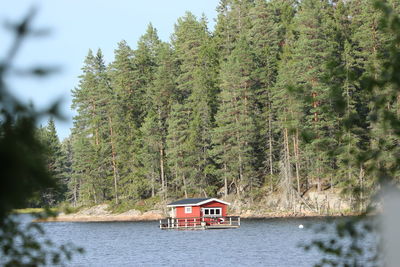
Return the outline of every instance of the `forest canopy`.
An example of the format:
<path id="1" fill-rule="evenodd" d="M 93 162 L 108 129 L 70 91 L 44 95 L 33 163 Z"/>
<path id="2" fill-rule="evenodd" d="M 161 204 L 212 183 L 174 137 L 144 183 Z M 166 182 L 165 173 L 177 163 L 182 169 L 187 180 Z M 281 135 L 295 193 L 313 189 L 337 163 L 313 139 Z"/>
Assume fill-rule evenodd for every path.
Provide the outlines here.
<path id="1" fill-rule="evenodd" d="M 373 104 L 377 97 L 384 99 L 385 109 L 398 118 L 400 111 L 400 96 L 390 94 L 390 84 L 375 94 L 366 83 L 367 79 L 380 77 L 389 57 L 394 36 L 387 31 L 382 21 L 385 12 L 375 7 L 374 1 L 352 0 L 306 0 L 302 1 L 222 0 L 217 8 L 218 14 L 214 31 L 209 29 L 206 17 L 197 18 L 189 12 L 177 20 L 174 32 L 169 43 L 160 40 L 151 23 L 133 50 L 125 40 L 119 42 L 112 62 L 105 62 L 101 49 L 89 51 L 84 60 L 79 82 L 73 90 L 73 108 L 77 111 L 71 136 L 61 144 L 54 139 L 54 132 L 51 125 L 46 128 L 54 148 L 52 155 L 58 154 L 50 162 L 61 186 L 62 193 L 49 193 L 54 201 L 68 200 L 75 205 L 90 205 L 108 201 L 117 203 L 135 201 L 152 197 L 161 199 L 196 196 L 225 196 L 233 194 L 242 199 L 253 199 L 263 194 L 278 192 L 285 197 L 287 207 L 291 207 L 295 196 L 301 196 L 312 188 L 318 191 L 335 188 L 352 199 L 353 209 L 364 209 L 370 196 L 377 189 L 378 180 L 369 170 L 372 161 L 363 152 L 379 150 L 382 166 L 389 166 L 394 156 L 393 147 L 398 147 L 398 139 L 394 132 L 384 127 Z M 396 0 L 386 0 L 386 4 L 398 13 L 400 3 Z"/>

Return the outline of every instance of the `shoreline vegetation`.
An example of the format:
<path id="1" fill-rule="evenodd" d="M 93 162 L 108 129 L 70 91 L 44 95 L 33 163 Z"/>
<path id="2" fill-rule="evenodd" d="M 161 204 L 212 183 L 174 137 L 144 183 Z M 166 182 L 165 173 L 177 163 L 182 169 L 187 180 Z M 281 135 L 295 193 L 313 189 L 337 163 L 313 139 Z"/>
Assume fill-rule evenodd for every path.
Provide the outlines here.
<path id="1" fill-rule="evenodd" d="M 127 222 L 150 221 L 156 221 L 167 217 L 163 211 L 159 210 L 152 210 L 144 213 L 137 210 L 129 210 L 131 211 L 119 214 L 94 214 L 86 215 L 80 212 L 69 214 L 61 213 L 56 217 L 50 217 L 48 218 L 35 220 L 35 222 Z M 359 215 L 362 213 L 346 212 L 348 213 L 339 212 L 335 212 L 328 214 L 320 214 L 312 212 L 294 213 L 291 211 L 266 211 L 262 213 L 252 213 L 247 210 L 243 213 L 231 214 L 235 216 L 240 215 L 242 219 L 259 219 L 282 218 L 293 218 L 316 217 L 326 217 L 355 216 Z M 99 205 L 94 207 L 95 208 L 103 205 Z M 89 209 L 85 209 L 84 211 L 91 210 Z"/>
<path id="2" fill-rule="evenodd" d="M 241 218 L 250 219 L 285 218 L 312 217 L 325 217 L 354 216 L 361 215 L 362 211 L 356 211 L 350 208 L 352 200 L 341 196 L 339 192 L 326 190 L 325 192 L 319 192 L 315 190 L 307 193 L 303 198 L 304 202 L 299 202 L 299 204 L 290 208 L 284 206 L 284 201 L 279 198 L 280 194 L 272 195 L 251 202 L 236 199 L 234 195 L 230 195 L 225 200 L 231 203 L 229 207 L 228 214 L 235 216 L 241 216 Z M 112 222 L 119 221 L 123 222 L 132 221 L 154 221 L 169 217 L 169 211 L 166 207 L 167 202 L 150 200 L 147 202 L 139 202 L 123 207 L 120 205 L 113 205 L 113 203 L 106 203 L 90 206 L 73 208 L 61 206 L 51 210 L 58 215 L 55 217 L 41 218 L 36 222 Z M 24 209 L 14 211 L 18 213 L 41 212 L 45 209 Z"/>

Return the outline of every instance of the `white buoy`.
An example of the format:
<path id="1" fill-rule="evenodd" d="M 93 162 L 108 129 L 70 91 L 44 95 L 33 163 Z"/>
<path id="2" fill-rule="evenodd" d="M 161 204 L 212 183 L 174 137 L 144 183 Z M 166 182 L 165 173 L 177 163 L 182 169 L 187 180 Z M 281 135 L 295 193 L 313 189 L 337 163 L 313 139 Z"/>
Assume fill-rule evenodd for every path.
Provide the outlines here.
<path id="1" fill-rule="evenodd" d="M 299 229 L 303 229 L 304 227 L 301 223 L 298 227 Z"/>

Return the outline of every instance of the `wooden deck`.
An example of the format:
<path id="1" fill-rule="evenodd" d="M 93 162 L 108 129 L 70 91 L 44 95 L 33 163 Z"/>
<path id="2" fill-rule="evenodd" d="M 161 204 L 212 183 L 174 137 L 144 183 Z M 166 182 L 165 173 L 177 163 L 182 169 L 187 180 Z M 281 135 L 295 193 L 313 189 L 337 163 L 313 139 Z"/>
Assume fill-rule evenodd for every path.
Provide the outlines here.
<path id="1" fill-rule="evenodd" d="M 222 229 L 232 229 L 240 227 L 240 216 L 228 216 L 226 217 L 204 217 L 182 218 L 171 218 L 171 217 L 164 219 L 160 220 L 160 229 L 184 229 L 191 230 Z"/>

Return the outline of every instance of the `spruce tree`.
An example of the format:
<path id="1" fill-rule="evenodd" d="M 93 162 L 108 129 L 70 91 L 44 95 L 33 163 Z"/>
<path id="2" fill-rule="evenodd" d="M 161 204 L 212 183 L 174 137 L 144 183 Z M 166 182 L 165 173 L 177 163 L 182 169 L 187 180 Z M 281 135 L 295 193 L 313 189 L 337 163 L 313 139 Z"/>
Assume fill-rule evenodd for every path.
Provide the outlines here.
<path id="1" fill-rule="evenodd" d="M 364 172 L 364 168 L 363 164 L 360 165 L 353 160 L 354 154 L 361 153 L 366 147 L 366 135 L 367 121 L 366 117 L 367 113 L 367 103 L 361 100 L 361 79 L 362 71 L 357 65 L 357 53 L 354 47 L 355 43 L 352 39 L 354 33 L 352 30 L 352 18 L 350 14 L 351 10 L 351 2 L 339 1 L 336 6 L 334 16 L 337 32 L 337 39 L 339 43 L 338 51 L 340 63 L 334 69 L 331 65 L 330 75 L 335 76 L 338 83 L 336 86 L 331 87 L 332 97 L 337 102 L 336 107 L 336 115 L 341 126 L 338 133 L 341 133 L 341 138 L 337 138 L 337 149 L 332 156 L 336 162 L 336 168 L 333 180 L 335 187 L 344 188 L 343 193 L 353 193 L 360 177 Z M 347 121 L 353 125 L 349 127 Z"/>
<path id="2" fill-rule="evenodd" d="M 81 170 L 77 166 L 76 171 L 83 171 L 88 175 L 84 182 L 88 184 L 80 187 L 80 190 L 89 190 L 83 193 L 90 196 L 89 199 L 95 203 L 109 199 L 112 191 L 117 202 L 117 187 L 115 186 L 117 178 L 117 173 L 113 145 L 114 140 L 110 138 L 112 130 L 112 121 L 110 121 L 109 107 L 110 99 L 112 95 L 106 68 L 101 50 L 98 51 L 95 57 L 90 50 L 84 62 L 83 73 L 80 77 L 80 81 L 79 85 L 73 92 L 73 108 L 77 108 L 78 114 L 74 119 L 75 123 L 73 133 L 76 137 L 78 153 L 83 161 L 90 161 L 91 163 L 86 170 Z"/>
<path id="3" fill-rule="evenodd" d="M 285 35 L 282 53 L 278 68 L 278 72 L 276 84 L 271 92 L 271 109 L 276 113 L 276 119 L 272 124 L 273 132 L 277 137 L 277 143 L 278 153 L 276 156 L 279 174 L 279 184 L 283 186 L 282 194 L 285 199 L 287 207 L 291 206 L 293 201 L 293 193 L 294 175 L 296 175 L 297 190 L 300 191 L 301 183 L 300 179 L 301 171 L 301 157 L 299 141 L 299 134 L 302 129 L 301 124 L 303 113 L 303 106 L 302 95 L 295 90 L 296 81 L 294 73 L 294 65 L 293 57 L 295 38 L 293 30 L 293 23 Z M 271 181 L 271 190 L 275 189 L 275 185 L 278 181 Z"/>
<path id="4" fill-rule="evenodd" d="M 53 203 L 58 203 L 65 200 L 65 195 L 67 190 L 66 165 L 66 155 L 62 149 L 61 144 L 58 138 L 55 126 L 54 119 L 50 117 L 48 124 L 46 128 L 47 140 L 47 146 L 49 150 L 48 167 L 52 176 L 56 179 L 57 188 L 55 188 L 54 193 L 54 198 Z"/>
<path id="5" fill-rule="evenodd" d="M 388 32 L 383 30 L 383 25 L 381 21 L 383 17 L 383 12 L 375 7 L 374 1 L 352 1 L 347 4 L 349 15 L 351 22 L 349 26 L 350 32 L 347 55 L 351 64 L 349 69 L 352 76 L 351 83 L 354 89 L 350 91 L 354 104 L 348 105 L 349 109 L 353 108 L 353 116 L 344 119 L 348 134 L 348 139 L 352 137 L 357 144 L 350 152 L 353 155 L 371 149 L 379 149 L 386 159 L 390 160 L 390 153 L 386 154 L 396 142 L 393 138 L 393 134 L 383 129 L 381 122 L 374 119 L 378 116 L 372 104 L 376 98 L 385 99 L 390 91 L 389 86 L 384 87 L 382 86 L 379 92 L 366 90 L 368 79 L 376 79 L 382 75 L 381 70 L 384 69 L 384 62 L 387 60 L 389 52 L 389 44 L 393 37 Z M 353 173 L 346 184 L 346 189 L 356 197 L 356 203 L 360 203 L 361 210 L 366 207 L 364 201 L 367 197 L 372 192 L 376 182 L 375 177 L 365 177 L 366 169 L 370 167 L 368 161 L 362 162 L 356 162 L 353 160 L 346 160 L 347 165 L 355 164 L 359 165 L 353 167 Z M 386 102 L 387 110 L 394 110 L 397 100 Z M 384 136 L 389 141 L 384 145 L 379 142 L 380 136 Z M 391 5 L 396 8 L 394 1 Z"/>
<path id="6" fill-rule="evenodd" d="M 221 72 L 221 92 L 220 96 L 221 102 L 216 118 L 216 127 L 213 134 L 213 153 L 216 157 L 216 161 L 220 166 L 221 173 L 220 177 L 224 180 L 225 195 L 229 189 L 227 184 L 234 184 L 238 196 L 242 195 L 246 189 L 250 190 L 259 184 L 259 178 L 256 174 L 255 160 L 256 156 L 254 147 L 256 134 L 255 130 L 254 113 L 254 103 L 253 80 L 251 76 L 252 70 L 254 66 L 252 53 L 246 40 L 243 36 L 226 62 L 222 65 Z"/>
<path id="7" fill-rule="evenodd" d="M 208 35 L 205 23 L 200 23 L 192 13 L 187 12 L 184 17 L 179 18 L 175 26 L 175 30 L 172 36 L 171 42 L 173 46 L 175 54 L 175 57 L 179 67 L 179 75 L 177 79 L 180 101 L 182 101 L 191 95 L 194 84 L 194 74 L 197 67 L 202 63 L 199 59 L 199 55 L 201 47 L 208 39 Z"/>
<path id="8" fill-rule="evenodd" d="M 38 203 L 32 203 L 33 205 L 42 207 L 45 206 L 54 206 L 65 200 L 66 196 L 67 188 L 67 183 L 66 160 L 66 156 L 64 152 L 61 147 L 61 144 L 58 138 L 55 126 L 54 119 L 50 118 L 46 127 L 38 127 L 37 132 L 38 138 L 46 149 L 46 163 L 48 171 L 55 181 L 55 186 L 51 188 L 48 188 L 44 191 L 40 193 L 40 199 L 36 200 Z"/>
<path id="9" fill-rule="evenodd" d="M 154 79 L 148 90 L 148 95 L 151 105 L 141 129 L 141 158 L 142 172 L 151 186 L 151 192 L 153 197 L 157 192 L 157 188 L 161 188 L 161 193 L 164 198 L 168 195 L 168 185 L 166 167 L 167 166 L 166 157 L 167 120 L 169 117 L 171 107 L 173 100 L 177 98 L 176 93 L 176 79 L 177 67 L 173 56 L 173 52 L 169 44 L 161 43 L 156 52 L 156 59 L 157 67 L 154 75 Z M 155 184 L 158 180 L 159 185 Z"/>
<path id="10" fill-rule="evenodd" d="M 138 130 L 138 125 L 140 124 L 142 109 L 144 103 L 139 101 L 143 98 L 143 92 L 136 87 L 135 68 L 133 61 L 133 51 L 124 40 L 118 44 L 118 48 L 114 51 L 115 55 L 114 61 L 109 66 L 108 71 L 110 79 L 110 86 L 112 89 L 112 93 L 109 104 L 109 110 L 110 138 L 112 142 L 112 155 L 115 162 L 115 168 L 118 172 L 116 174 L 118 179 L 114 185 L 125 199 L 130 197 L 132 190 L 132 183 L 133 177 L 137 171 L 138 161 L 136 141 L 139 135 Z"/>
<path id="11" fill-rule="evenodd" d="M 182 109 L 189 114 L 187 119 L 188 125 L 185 134 L 187 137 L 183 139 L 184 143 L 179 145 L 185 150 L 177 156 L 183 157 L 180 161 L 185 166 L 192 166 L 192 168 L 186 167 L 183 174 L 185 177 L 185 194 L 192 193 L 206 195 L 215 193 L 215 187 L 211 183 L 213 179 L 213 175 L 209 173 L 212 163 L 209 153 L 210 148 L 212 123 L 217 104 L 217 94 L 218 90 L 216 85 L 217 73 L 216 49 L 211 39 L 207 29 L 207 22 L 204 17 L 199 20 L 191 13 L 187 13 L 183 18 L 178 19 L 172 41 L 174 46 L 176 59 L 179 67 L 179 71 L 177 81 L 178 96 L 177 100 L 183 105 Z M 176 164 L 171 163 L 170 166 L 176 166 Z"/>
<path id="12" fill-rule="evenodd" d="M 174 191 L 185 195 L 183 196 L 188 197 L 194 185 L 193 181 L 188 179 L 189 174 L 193 166 L 188 165 L 189 161 L 185 160 L 189 153 L 187 145 L 188 134 L 189 114 L 188 110 L 185 110 L 185 106 L 177 102 L 172 107 L 170 115 L 167 122 L 168 126 L 168 133 L 166 141 L 167 150 L 166 151 L 166 155 L 168 159 L 168 166 L 171 172 L 171 187 L 173 187 Z"/>
<path id="13" fill-rule="evenodd" d="M 136 116 L 137 126 L 142 122 L 148 110 L 150 110 L 152 103 L 151 89 L 157 67 L 157 55 L 161 42 L 158 36 L 157 31 L 151 24 L 149 24 L 144 35 L 141 36 L 137 44 L 137 48 L 134 52 L 133 60 L 134 68 L 134 72 L 135 102 L 138 107 Z"/>
<path id="14" fill-rule="evenodd" d="M 340 55 L 337 54 L 337 43 L 335 39 L 336 34 L 334 25 L 333 14 L 333 7 L 329 1 L 309 0 L 301 2 L 295 23 L 298 37 L 294 44 L 293 61 L 295 85 L 303 90 L 305 115 L 304 118 L 304 130 L 310 134 L 309 142 L 304 146 L 305 155 L 311 163 L 308 172 L 312 180 L 317 184 L 318 190 L 322 190 L 322 182 L 323 176 L 331 172 L 332 160 L 328 155 L 329 151 L 335 149 L 335 145 L 334 134 L 337 127 L 337 123 L 329 93 L 329 89 L 331 85 L 331 80 L 326 79 L 325 74 L 328 70 L 328 64 L 335 61 Z"/>
<path id="15" fill-rule="evenodd" d="M 251 27 L 251 21 L 250 10 L 254 5 L 253 0 L 245 0 L 241 1 L 237 0 L 224 0 L 219 3 L 217 8 L 218 14 L 216 28 L 214 33 L 221 60 L 225 61 L 230 53 L 232 52 L 241 36 L 246 35 L 248 31 Z"/>
<path id="16" fill-rule="evenodd" d="M 248 32 L 250 42 L 255 55 L 255 65 L 253 74 L 256 80 L 256 100 L 259 115 L 257 120 L 260 132 L 259 134 L 265 138 L 260 138 L 260 147 L 265 147 L 263 159 L 264 173 L 269 176 L 268 184 L 272 187 L 272 180 L 277 168 L 273 161 L 280 155 L 277 155 L 278 150 L 276 145 L 278 141 L 273 126 L 277 116 L 276 112 L 273 108 L 272 98 L 278 74 L 278 65 L 281 59 L 282 47 L 287 32 L 294 14 L 294 3 L 291 1 L 268 1 L 260 0 L 255 2 L 254 6 L 250 11 L 252 27 Z"/>

